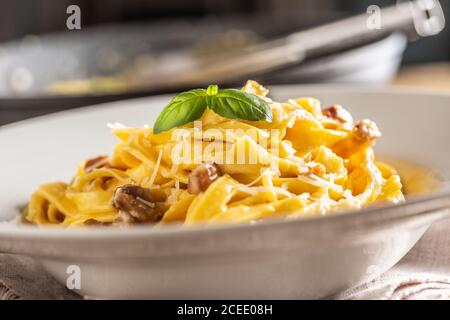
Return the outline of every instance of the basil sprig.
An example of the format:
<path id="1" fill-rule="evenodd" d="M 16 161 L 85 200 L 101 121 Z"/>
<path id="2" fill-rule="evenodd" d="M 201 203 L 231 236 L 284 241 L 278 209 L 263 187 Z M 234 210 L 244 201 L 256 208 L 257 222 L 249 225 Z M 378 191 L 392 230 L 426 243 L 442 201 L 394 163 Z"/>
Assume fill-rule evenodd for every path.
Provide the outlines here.
<path id="1" fill-rule="evenodd" d="M 272 121 L 272 115 L 271 110 L 267 102 L 258 96 L 235 89 L 227 89 L 219 90 L 218 85 L 211 85 L 206 89 L 195 89 L 181 93 L 175 96 L 160 114 L 155 123 L 153 130 L 155 134 L 157 134 L 199 119 L 208 107 L 216 113 L 226 118 L 256 121 L 260 120 L 270 122 Z"/>

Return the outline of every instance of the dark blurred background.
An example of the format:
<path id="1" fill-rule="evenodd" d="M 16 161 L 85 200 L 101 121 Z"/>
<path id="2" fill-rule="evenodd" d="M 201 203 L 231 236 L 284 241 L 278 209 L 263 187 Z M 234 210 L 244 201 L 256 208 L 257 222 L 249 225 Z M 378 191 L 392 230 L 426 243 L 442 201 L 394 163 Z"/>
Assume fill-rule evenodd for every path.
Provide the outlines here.
<path id="1" fill-rule="evenodd" d="M 158 90 L 136 93 L 117 93 L 86 95 L 81 89 L 87 85 L 82 83 L 62 94 L 49 93 L 47 89 L 54 83 L 83 79 L 114 76 L 132 68 L 150 68 L 154 57 L 169 52 L 185 50 L 194 55 L 214 56 L 215 53 L 263 41 L 357 14 L 365 13 L 369 5 L 377 5 L 381 7 L 396 4 L 394 0 L 186 0 L 2 0 L 0 6 L 0 125 L 27 118 L 69 108 L 133 97 L 164 93 Z M 419 39 L 408 38 L 403 34 L 393 34 L 356 48 L 327 57 L 317 58 L 287 70 L 274 73 L 259 79 L 266 84 L 299 83 L 351 83 L 415 85 L 450 89 L 450 28 L 446 27 L 441 33 L 435 36 Z M 66 26 L 68 5 L 78 5 L 81 10 L 81 30 L 68 30 Z M 450 17 L 450 0 L 441 0 L 448 21 Z M 92 82 L 88 89 L 92 91 Z"/>
<path id="2" fill-rule="evenodd" d="M 341 16 L 347 16 L 365 11 L 369 5 L 375 4 L 381 7 L 394 4 L 396 0 L 50 0 L 2 0 L 0 15 L 0 41 L 7 41 L 31 34 L 40 34 L 66 30 L 66 18 L 65 11 L 68 5 L 75 4 L 81 7 L 82 13 L 82 24 L 83 28 L 94 25 L 109 23 L 140 21 L 154 21 L 178 18 L 197 19 L 243 15 L 268 14 L 281 19 L 285 15 L 297 14 L 316 18 L 319 23 Z M 411 44 L 406 52 L 404 60 L 405 64 L 421 62 L 450 60 L 450 28 L 446 28 L 440 35 Z M 447 15 L 447 21 L 450 16 L 450 1 L 444 0 L 440 1 Z"/>

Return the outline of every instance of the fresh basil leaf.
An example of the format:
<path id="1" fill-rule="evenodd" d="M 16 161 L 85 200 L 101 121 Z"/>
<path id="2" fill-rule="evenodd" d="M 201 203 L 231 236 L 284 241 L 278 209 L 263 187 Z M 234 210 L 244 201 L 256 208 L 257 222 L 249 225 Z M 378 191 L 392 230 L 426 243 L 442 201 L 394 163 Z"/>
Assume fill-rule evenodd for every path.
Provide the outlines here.
<path id="1" fill-rule="evenodd" d="M 211 85 L 206 89 L 196 89 L 178 94 L 165 108 L 156 120 L 153 130 L 155 134 L 160 133 L 196 120 L 200 118 L 208 107 L 221 116 L 232 119 L 237 119 L 253 121 L 263 121 L 272 122 L 272 116 L 271 110 L 267 102 L 258 96 L 235 89 L 231 89 L 219 90 L 218 85 Z"/>
<path id="2" fill-rule="evenodd" d="M 214 112 L 224 117 L 232 119 L 237 119 L 254 121 L 258 121 L 260 120 L 270 122 L 272 121 L 272 115 L 271 110 L 267 102 L 258 96 L 235 89 L 225 89 L 219 91 L 216 96 L 211 97 L 211 102 L 209 106 Z"/>
<path id="3" fill-rule="evenodd" d="M 217 95 L 219 91 L 219 87 L 216 85 L 209 85 L 207 89 L 206 90 L 207 98 L 206 96 L 207 106 L 211 108 L 213 102 L 212 99 Z"/>
<path id="4" fill-rule="evenodd" d="M 219 89 L 217 85 L 209 85 L 206 91 L 206 94 L 209 96 L 214 96 L 218 94 Z"/>
<path id="5" fill-rule="evenodd" d="M 203 89 L 196 89 L 181 93 L 174 97 L 170 102 L 163 110 L 158 117 L 153 128 L 154 133 L 157 134 L 199 119 L 207 108 L 207 92 Z"/>

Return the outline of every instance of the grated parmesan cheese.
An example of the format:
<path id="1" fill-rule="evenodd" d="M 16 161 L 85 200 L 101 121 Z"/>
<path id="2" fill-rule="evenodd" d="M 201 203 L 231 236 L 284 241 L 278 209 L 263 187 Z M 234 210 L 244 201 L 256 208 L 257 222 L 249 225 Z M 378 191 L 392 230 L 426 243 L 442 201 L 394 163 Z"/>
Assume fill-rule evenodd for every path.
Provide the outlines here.
<path id="1" fill-rule="evenodd" d="M 157 173 L 158 172 L 162 157 L 162 150 L 161 150 L 158 155 L 157 161 L 153 170 L 152 175 L 149 181 L 149 186 L 148 186 L 150 189 L 153 184 L 156 177 Z"/>
<path id="2" fill-rule="evenodd" d="M 296 177 L 300 180 L 304 181 L 306 183 L 319 187 L 325 187 L 326 185 L 318 181 L 311 178 L 311 177 L 300 175 L 299 175 Z"/>
<path id="3" fill-rule="evenodd" d="M 244 192 L 252 195 L 256 195 L 260 193 L 267 192 L 273 192 L 277 194 L 281 194 L 286 196 L 290 198 L 292 197 L 292 193 L 291 193 L 286 190 L 282 188 L 276 187 L 268 187 L 270 186 L 265 187 L 259 186 L 261 187 L 249 187 L 242 185 L 238 187 L 238 189 Z"/>

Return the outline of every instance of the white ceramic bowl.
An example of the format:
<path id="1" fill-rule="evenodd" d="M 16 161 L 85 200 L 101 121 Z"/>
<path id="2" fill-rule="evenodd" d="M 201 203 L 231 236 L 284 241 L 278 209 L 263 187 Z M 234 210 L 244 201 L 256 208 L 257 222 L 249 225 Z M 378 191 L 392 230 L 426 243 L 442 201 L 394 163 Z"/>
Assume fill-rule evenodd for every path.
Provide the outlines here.
<path id="1" fill-rule="evenodd" d="M 183 228 L 176 226 L 152 229 L 144 226 L 120 230 L 111 228 L 68 230 L 30 227 L 8 223 L 0 224 L 0 251 L 28 255 L 40 260 L 47 270 L 61 282 L 66 283 L 68 265 L 78 265 L 81 270 L 81 294 L 106 298 L 322 298 L 377 276 L 391 267 L 408 252 L 431 224 L 449 215 L 450 195 L 444 190 L 422 198 L 414 198 L 399 206 L 381 206 L 341 215 L 294 221 L 269 221 L 254 225 L 223 226 L 203 228 Z M 0 161 L 0 220 L 11 220 L 40 183 L 57 180 L 69 180 L 79 161 L 93 155 L 109 153 L 115 141 L 105 124 L 118 121 L 126 125 L 151 124 L 170 97 L 162 96 L 114 103 L 64 112 L 15 124 L 0 128 L 0 145 L 2 149 Z M 345 106 L 358 118 L 370 118 L 377 122 L 384 134 L 377 146 L 378 154 L 412 161 L 435 169 L 444 177 L 450 177 L 450 130 L 447 123 L 450 116 L 450 96 L 381 89 L 352 89 L 344 87 L 284 86 L 272 88 L 275 99 L 309 95 L 320 97 L 324 104 L 339 103 Z"/>

